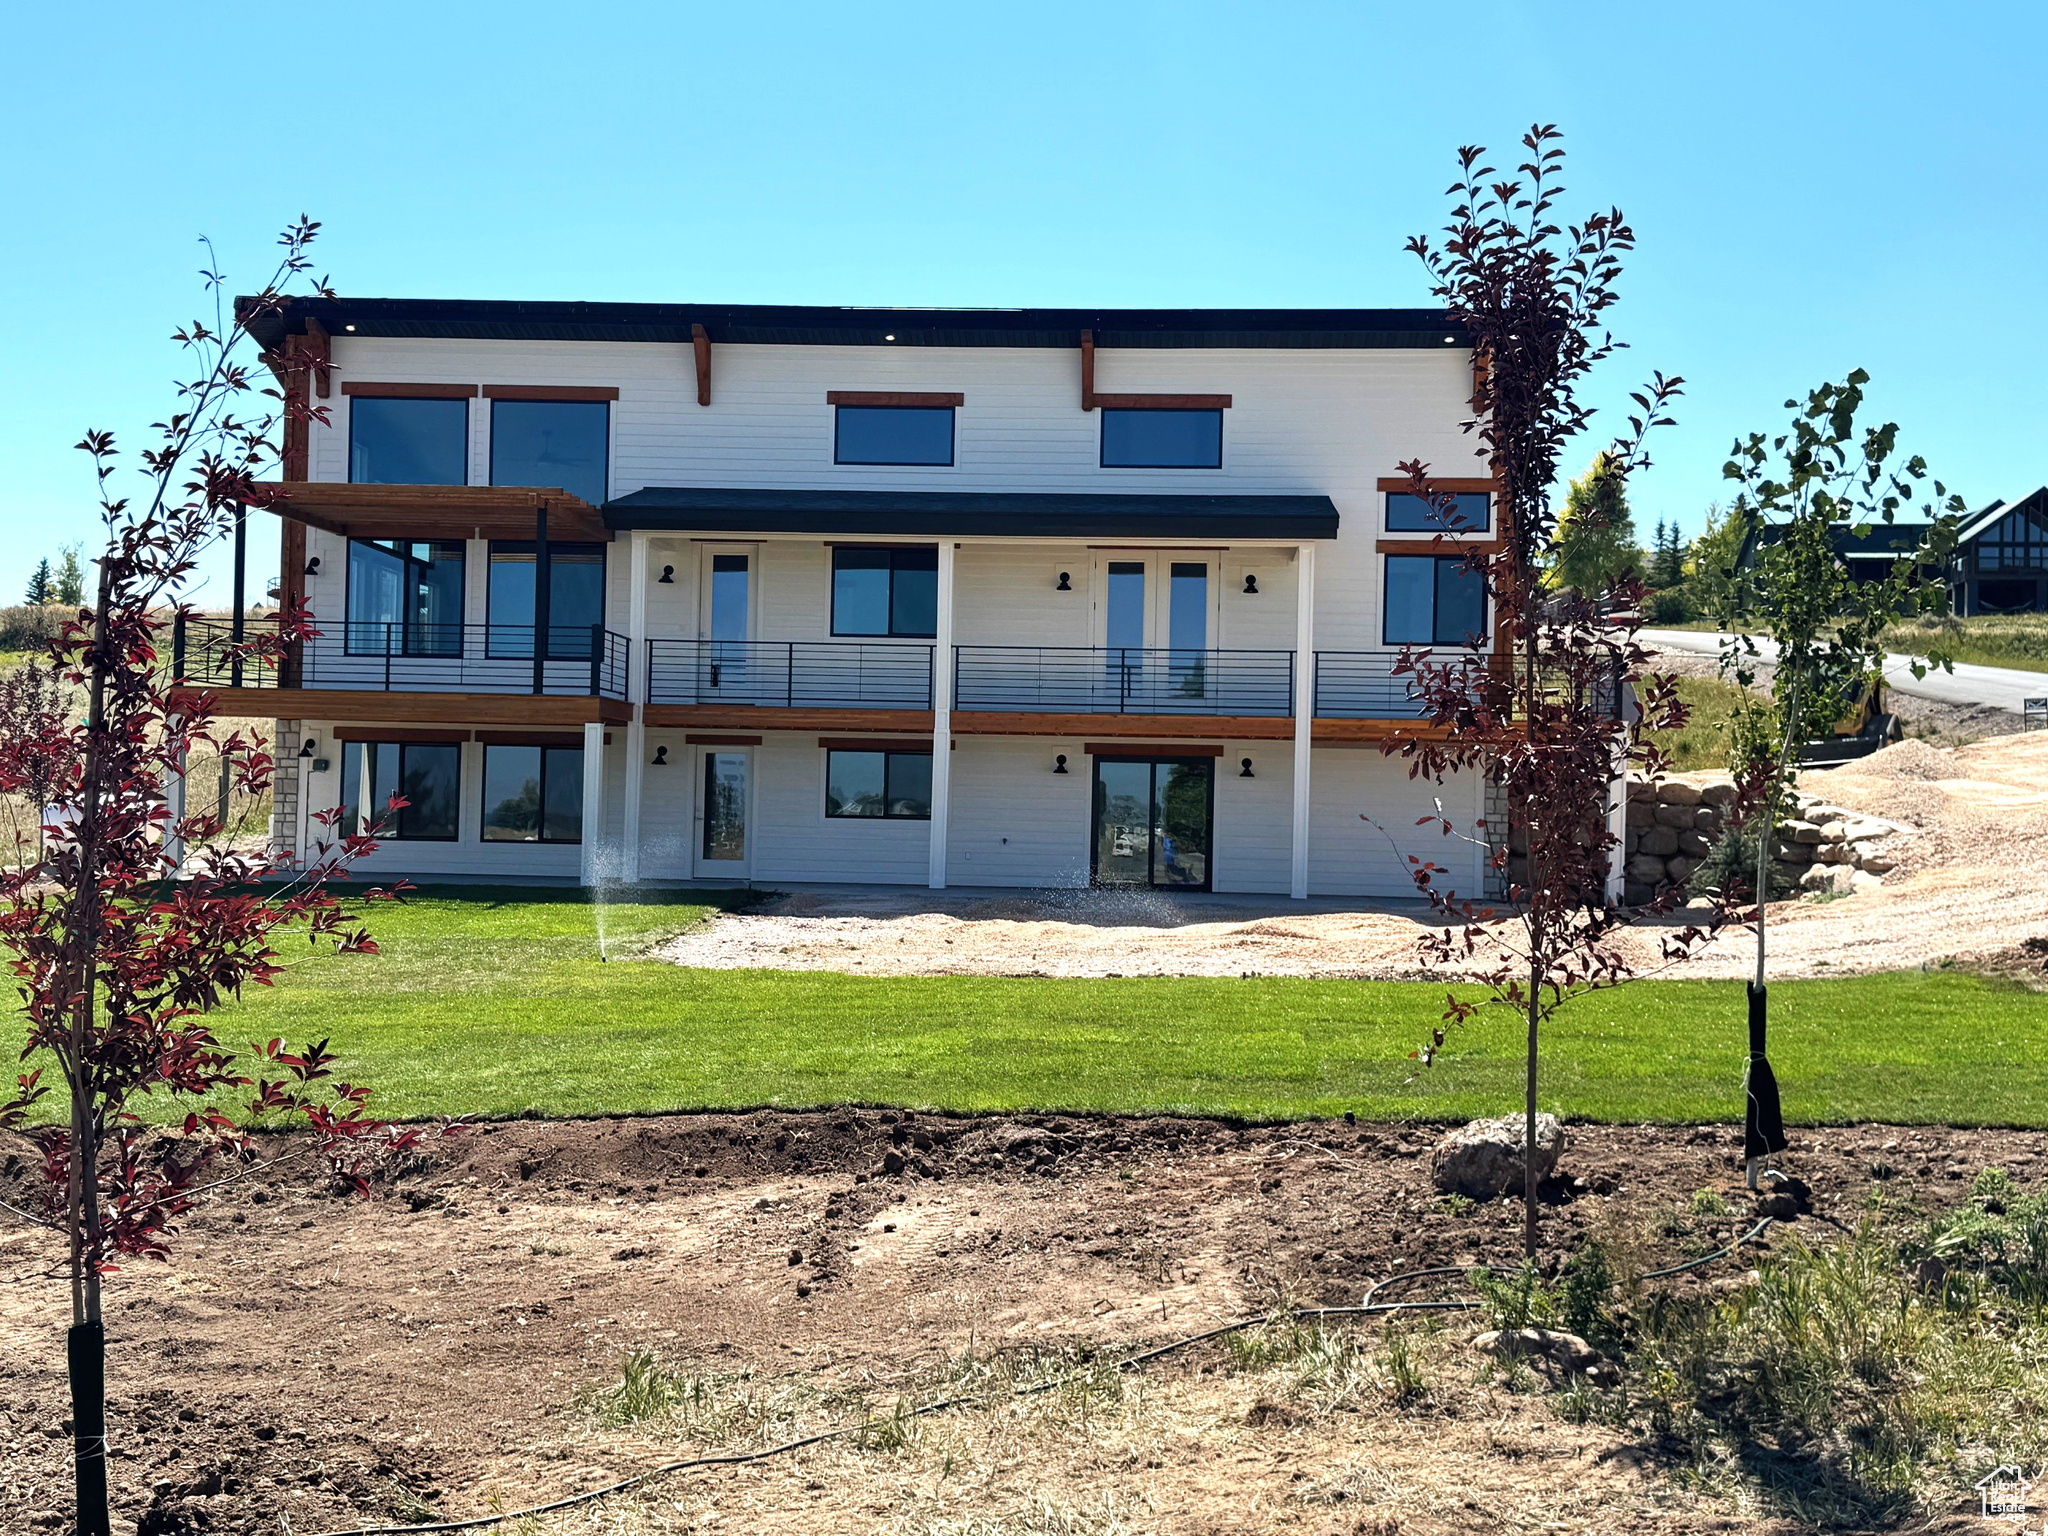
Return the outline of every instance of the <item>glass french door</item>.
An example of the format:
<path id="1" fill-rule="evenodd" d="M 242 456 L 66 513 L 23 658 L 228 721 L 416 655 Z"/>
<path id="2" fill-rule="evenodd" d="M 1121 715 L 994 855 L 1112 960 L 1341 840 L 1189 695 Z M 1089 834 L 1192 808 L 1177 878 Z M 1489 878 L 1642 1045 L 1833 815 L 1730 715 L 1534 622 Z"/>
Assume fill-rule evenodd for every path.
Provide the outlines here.
<path id="1" fill-rule="evenodd" d="M 1215 598 L 1211 559 L 1155 557 L 1107 561 L 1103 574 L 1102 640 L 1105 656 L 1105 680 L 1125 707 L 1138 711 L 1178 699 L 1198 699 L 1208 696 L 1207 666 Z"/>
<path id="2" fill-rule="evenodd" d="M 701 648 L 700 697 L 708 701 L 755 703 L 749 641 L 752 634 L 752 555 L 746 551 L 707 551 L 701 610 L 703 639 L 711 643 Z"/>
<path id="3" fill-rule="evenodd" d="M 703 749 L 699 755 L 693 872 L 697 878 L 745 878 L 749 872 L 751 853 L 750 824 L 751 754 L 744 750 Z"/>
<path id="4" fill-rule="evenodd" d="M 1210 889 L 1213 836 L 1213 758 L 1132 759 L 1096 757 L 1095 762 L 1091 875 L 1095 885 L 1197 890 Z"/>

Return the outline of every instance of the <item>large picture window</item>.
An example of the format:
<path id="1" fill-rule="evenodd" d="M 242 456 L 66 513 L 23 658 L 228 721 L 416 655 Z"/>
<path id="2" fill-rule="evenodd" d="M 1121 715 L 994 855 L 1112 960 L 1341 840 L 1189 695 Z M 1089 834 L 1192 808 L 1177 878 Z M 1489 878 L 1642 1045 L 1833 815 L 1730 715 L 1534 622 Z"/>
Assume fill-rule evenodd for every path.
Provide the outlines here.
<path id="1" fill-rule="evenodd" d="M 344 650 L 352 655 L 461 656 L 463 648 L 464 545 L 461 541 L 354 540 L 349 545 Z"/>
<path id="2" fill-rule="evenodd" d="M 350 482 L 360 484 L 465 485 L 468 480 L 468 401 L 464 399 L 355 397 L 349 406 Z"/>
<path id="3" fill-rule="evenodd" d="M 1220 468 L 1223 410 L 1219 409 L 1139 409 L 1106 407 L 1102 409 L 1100 466 L 1144 468 Z"/>
<path id="4" fill-rule="evenodd" d="M 1486 623 L 1484 582 L 1480 573 L 1465 568 L 1464 556 L 1385 556 L 1384 644 L 1462 645 L 1485 636 Z"/>
<path id="5" fill-rule="evenodd" d="M 608 439 L 609 405 L 600 401 L 539 401 L 498 399 L 491 403 L 491 484 L 503 486 L 558 487 L 593 505 L 601 505 L 608 496 Z"/>
<path id="6" fill-rule="evenodd" d="M 602 623 L 604 615 L 605 545 L 549 542 L 549 601 L 547 653 L 549 660 L 587 660 L 591 653 L 594 626 Z M 533 654 L 538 558 L 535 541 L 492 541 L 489 550 L 487 605 L 488 653 L 493 658 L 531 658 Z"/>
<path id="7" fill-rule="evenodd" d="M 832 818 L 863 818 L 929 820 L 931 814 L 932 758 L 930 752 L 831 749 L 827 752 L 826 815 Z"/>
<path id="8" fill-rule="evenodd" d="M 936 635 L 937 578 L 937 550 L 932 547 L 835 548 L 833 554 L 832 634 L 848 636 L 892 636 L 929 638 Z"/>
<path id="9" fill-rule="evenodd" d="M 1386 497 L 1386 529 L 1391 532 L 1457 533 L 1490 531 L 1490 496 L 1483 492 L 1459 492 L 1453 498 L 1455 506 L 1448 517 L 1440 516 L 1434 503 L 1410 493 L 1388 493 Z"/>
<path id="10" fill-rule="evenodd" d="M 527 842 L 580 843 L 582 835 L 584 753 L 581 746 L 491 745 L 484 748 L 484 786 L 481 837 L 486 842 Z"/>
<path id="11" fill-rule="evenodd" d="M 352 835 L 380 826 L 380 837 L 405 841 L 451 841 L 457 838 L 460 791 L 460 746 L 454 743 L 349 742 L 342 744 L 342 790 L 343 824 Z M 388 808 L 394 796 L 402 797 L 407 803 L 395 812 Z"/>
<path id="12" fill-rule="evenodd" d="M 951 466 L 954 461 L 954 410 L 947 406 L 835 406 L 835 463 L 916 466 Z"/>

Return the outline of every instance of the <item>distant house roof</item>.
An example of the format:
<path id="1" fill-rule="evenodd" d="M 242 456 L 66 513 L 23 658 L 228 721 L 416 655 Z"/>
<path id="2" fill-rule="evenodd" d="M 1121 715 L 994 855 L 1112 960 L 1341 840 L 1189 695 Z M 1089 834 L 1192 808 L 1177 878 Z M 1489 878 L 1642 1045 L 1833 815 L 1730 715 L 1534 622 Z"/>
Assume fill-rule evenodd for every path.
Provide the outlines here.
<path id="1" fill-rule="evenodd" d="M 1335 538 L 1339 512 L 1325 495 L 1052 493 L 649 487 L 606 503 L 603 518 L 611 529 L 753 533 L 1168 539 L 1262 539 L 1304 541 Z"/>
<path id="2" fill-rule="evenodd" d="M 1078 348 L 1083 329 L 1105 348 L 1470 348 L 1472 339 L 1440 309 L 1228 309 L 946 308 L 354 298 L 294 298 L 280 311 L 249 318 L 250 333 L 266 348 L 276 348 L 287 335 L 304 334 L 309 320 L 337 335 L 485 340 L 689 343 L 700 324 L 713 344 Z"/>
<path id="3" fill-rule="evenodd" d="M 1831 529 L 1830 536 L 1837 555 L 1844 560 L 1874 560 L 1895 561 L 1914 552 L 1932 531 L 1934 524 L 1927 522 L 1898 522 L 1887 524 L 1879 522 L 1859 527 L 1844 524 Z M 1773 524 L 1762 528 L 1759 543 L 1772 546 L 1781 540 L 1782 526 Z"/>
<path id="4" fill-rule="evenodd" d="M 1966 518 L 1958 530 L 1958 544 L 1967 543 L 1982 535 L 2011 512 L 2025 508 L 2031 509 L 2038 515 L 2048 517 L 2048 486 L 2044 486 L 2015 501 L 2001 500 Z"/>

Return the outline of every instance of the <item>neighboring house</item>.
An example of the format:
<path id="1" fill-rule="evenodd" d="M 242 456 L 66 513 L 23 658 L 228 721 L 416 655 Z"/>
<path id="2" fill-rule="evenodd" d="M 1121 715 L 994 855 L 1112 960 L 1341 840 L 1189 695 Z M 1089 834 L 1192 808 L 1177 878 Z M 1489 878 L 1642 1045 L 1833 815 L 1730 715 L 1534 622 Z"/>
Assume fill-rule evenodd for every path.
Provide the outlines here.
<path id="1" fill-rule="evenodd" d="M 330 417 L 287 434 L 282 593 L 307 598 L 320 631 L 277 677 L 225 662 L 226 625 L 188 621 L 179 639 L 185 674 L 218 690 L 224 711 L 279 718 L 275 836 L 310 856 L 327 806 L 378 816 L 394 792 L 409 801 L 367 871 L 535 879 L 1149 886 L 1290 894 L 1412 894 L 1401 854 L 1433 858 L 1477 894 L 1484 855 L 1417 828 L 1437 800 L 1465 827 L 1483 814 L 1481 782 L 1419 783 L 1377 744 L 1417 712 L 1392 665 L 1404 641 L 1456 644 L 1487 626 L 1484 602 L 1396 471 L 1410 457 L 1453 479 L 1472 538 L 1489 536 L 1494 511 L 1464 422 L 1473 385 L 1470 341 L 1435 311 L 987 311 L 338 299 L 299 301 L 253 328 L 284 380 Z"/>
<path id="2" fill-rule="evenodd" d="M 2016 501 L 2001 501 L 1964 520 L 1959 530 L 1953 611 L 1961 615 L 2048 611 L 2048 487 L 2043 487 Z"/>
<path id="3" fill-rule="evenodd" d="M 1951 612 L 1963 616 L 2048 610 L 2048 486 L 2017 501 L 2001 501 L 1961 519 L 1949 572 Z M 1894 563 L 1918 549 L 1934 527 L 1928 522 L 1871 523 L 1859 530 L 1845 525 L 1830 530 L 1836 552 L 1859 580 L 1875 580 L 1889 573 Z M 1775 542 L 1779 529 L 1770 526 L 1761 534 L 1765 542 Z"/>

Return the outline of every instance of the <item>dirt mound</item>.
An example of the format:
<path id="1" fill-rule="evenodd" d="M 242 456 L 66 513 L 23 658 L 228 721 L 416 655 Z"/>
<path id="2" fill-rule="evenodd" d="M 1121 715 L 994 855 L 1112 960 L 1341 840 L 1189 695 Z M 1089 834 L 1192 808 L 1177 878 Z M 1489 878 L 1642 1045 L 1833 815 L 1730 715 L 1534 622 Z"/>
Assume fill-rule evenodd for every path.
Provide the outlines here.
<path id="1" fill-rule="evenodd" d="M 1954 776 L 1957 755 L 1954 749 L 1936 746 L 1918 739 L 1909 739 L 1881 749 L 1853 765 L 1856 777 L 1925 780 L 1938 780 Z"/>

